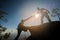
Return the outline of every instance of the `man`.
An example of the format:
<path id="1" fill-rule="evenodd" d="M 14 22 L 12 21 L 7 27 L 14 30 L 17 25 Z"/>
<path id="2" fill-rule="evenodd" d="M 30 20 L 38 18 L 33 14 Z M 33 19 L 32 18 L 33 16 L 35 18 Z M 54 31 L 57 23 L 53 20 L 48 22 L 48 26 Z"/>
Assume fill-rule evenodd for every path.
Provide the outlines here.
<path id="1" fill-rule="evenodd" d="M 24 23 L 28 20 L 34 16 L 31 16 L 21 21 L 18 26 L 17 31 L 18 33 L 15 39 L 15 40 L 19 40 L 18 39 L 21 33 L 21 31 L 27 32 L 28 28 L 27 30 L 27 27 L 24 26 Z"/>
<path id="2" fill-rule="evenodd" d="M 48 15 L 49 11 L 47 9 L 43 8 L 39 9 L 41 8 L 37 8 L 39 14 L 40 12 L 41 16 L 41 22 L 43 25 L 43 18 L 46 17 L 47 18 L 50 23 L 51 21 Z"/>
<path id="3" fill-rule="evenodd" d="M 22 20 L 19 24 L 17 30 L 18 33 L 15 39 L 15 40 L 19 40 L 18 39 L 20 35 L 22 30 L 25 31 L 27 31 L 26 27 L 24 25 L 24 20 Z"/>

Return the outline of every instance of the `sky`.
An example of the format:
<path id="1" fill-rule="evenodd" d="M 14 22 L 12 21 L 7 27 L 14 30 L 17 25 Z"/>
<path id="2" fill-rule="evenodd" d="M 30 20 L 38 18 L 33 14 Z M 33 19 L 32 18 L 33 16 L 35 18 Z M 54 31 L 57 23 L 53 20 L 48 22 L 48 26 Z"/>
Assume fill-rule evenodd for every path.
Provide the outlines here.
<path id="1" fill-rule="evenodd" d="M 6 23 L 1 20 L 0 19 L 0 24 L 1 24 L 5 27 L 9 29 L 12 29 L 17 28 L 18 24 L 22 21 L 21 20 L 26 18 L 34 14 L 35 11 L 36 13 L 37 7 L 41 8 L 45 8 L 49 10 L 51 13 L 52 8 L 59 8 L 60 10 L 60 0 L 0 0 L 0 6 L 1 4 L 0 9 L 1 10 L 8 12 L 8 15 L 6 17 L 8 20 L 8 22 Z M 40 22 L 40 17 L 38 18 L 33 18 L 29 20 L 24 24 L 27 26 L 36 25 L 40 25 L 41 21 Z M 58 21 L 58 17 L 57 16 L 55 17 L 51 17 L 49 13 L 49 15 L 52 21 Z M 48 21 L 45 17 L 44 20 L 44 22 L 47 22 Z"/>

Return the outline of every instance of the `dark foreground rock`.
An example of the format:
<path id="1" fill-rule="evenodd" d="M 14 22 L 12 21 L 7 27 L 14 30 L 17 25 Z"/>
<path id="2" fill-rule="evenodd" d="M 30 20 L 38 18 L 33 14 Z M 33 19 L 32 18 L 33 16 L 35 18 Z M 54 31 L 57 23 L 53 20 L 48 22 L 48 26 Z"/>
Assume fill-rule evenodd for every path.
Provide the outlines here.
<path id="1" fill-rule="evenodd" d="M 60 38 L 60 21 L 55 21 L 50 23 L 45 23 L 41 25 L 38 25 L 37 27 L 35 26 L 31 26 L 29 29 L 28 27 L 29 31 L 30 29 L 31 35 L 28 39 L 27 37 L 27 40 L 58 40 L 59 39 L 60 40 L 59 36 Z"/>

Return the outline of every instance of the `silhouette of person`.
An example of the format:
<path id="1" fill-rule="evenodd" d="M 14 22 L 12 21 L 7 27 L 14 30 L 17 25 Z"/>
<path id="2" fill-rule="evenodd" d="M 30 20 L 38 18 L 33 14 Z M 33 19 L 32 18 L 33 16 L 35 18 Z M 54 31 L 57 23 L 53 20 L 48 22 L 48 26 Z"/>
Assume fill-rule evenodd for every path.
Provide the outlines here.
<path id="1" fill-rule="evenodd" d="M 28 28 L 24 26 L 25 21 L 26 21 L 33 17 L 34 16 L 31 16 L 25 19 L 20 22 L 17 29 L 18 33 L 15 39 L 15 40 L 19 40 L 18 39 L 21 33 L 21 31 L 27 32 Z"/>
<path id="2" fill-rule="evenodd" d="M 26 32 L 27 30 L 25 26 L 24 27 L 24 22 L 26 21 L 22 20 L 19 24 L 17 29 L 18 33 L 15 39 L 15 40 L 19 40 L 18 39 L 22 30 Z"/>
<path id="3" fill-rule="evenodd" d="M 41 14 L 41 24 L 43 24 L 43 18 L 46 17 L 50 23 L 51 21 L 48 15 L 49 11 L 47 9 L 43 8 L 39 9 L 41 8 L 37 8 L 38 11 L 36 12 Z"/>

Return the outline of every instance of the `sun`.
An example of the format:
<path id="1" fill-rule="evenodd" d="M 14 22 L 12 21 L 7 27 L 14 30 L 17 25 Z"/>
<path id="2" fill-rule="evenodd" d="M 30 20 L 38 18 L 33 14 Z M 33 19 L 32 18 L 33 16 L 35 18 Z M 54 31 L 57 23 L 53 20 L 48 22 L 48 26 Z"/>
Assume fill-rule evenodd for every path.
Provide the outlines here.
<path id="1" fill-rule="evenodd" d="M 35 14 L 35 17 L 38 18 L 39 16 L 39 14 Z"/>

